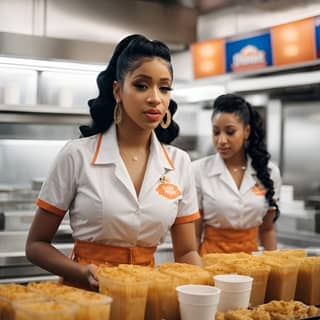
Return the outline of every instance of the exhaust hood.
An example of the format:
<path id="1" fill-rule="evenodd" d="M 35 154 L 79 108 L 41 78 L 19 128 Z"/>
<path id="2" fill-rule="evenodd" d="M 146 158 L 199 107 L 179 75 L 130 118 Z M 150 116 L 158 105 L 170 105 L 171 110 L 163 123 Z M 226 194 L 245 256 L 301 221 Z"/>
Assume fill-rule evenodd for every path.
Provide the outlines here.
<path id="1" fill-rule="evenodd" d="M 0 56 L 14 57 L 49 60 L 63 60 L 90 63 L 106 63 L 116 45 L 121 39 L 130 34 L 137 33 L 143 34 L 149 38 L 164 41 L 169 47 L 173 53 L 182 51 L 187 49 L 190 43 L 196 41 L 197 10 L 179 5 L 136 0 L 119 0 L 115 1 L 91 0 L 89 5 L 87 0 L 47 0 L 42 2 L 42 6 L 37 5 L 38 1 L 31 1 L 26 11 L 33 12 L 32 16 L 22 22 L 17 21 L 17 28 L 13 31 L 0 32 Z M 17 18 L 14 7 L 9 0 L 5 0 L 8 7 L 8 13 L 13 19 Z"/>
<path id="2" fill-rule="evenodd" d="M 110 56 L 114 48 L 114 44 L 77 40 L 53 38 L 39 36 L 20 34 L 0 32 L 0 56 L 6 57 L 21 58 L 45 60 L 57 60 L 87 63 L 105 63 Z"/>

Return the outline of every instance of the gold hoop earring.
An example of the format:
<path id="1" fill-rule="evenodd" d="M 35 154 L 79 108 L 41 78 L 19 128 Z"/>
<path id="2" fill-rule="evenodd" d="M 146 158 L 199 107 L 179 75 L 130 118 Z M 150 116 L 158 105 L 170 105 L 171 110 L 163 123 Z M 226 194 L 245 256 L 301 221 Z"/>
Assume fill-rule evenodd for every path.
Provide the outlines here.
<path id="1" fill-rule="evenodd" d="M 121 108 L 120 106 L 121 102 L 117 102 L 115 106 L 113 115 L 114 119 L 114 123 L 117 124 L 119 124 L 121 122 L 122 118 L 122 113 Z"/>
<path id="2" fill-rule="evenodd" d="M 167 110 L 165 115 L 161 123 L 160 122 L 160 126 L 164 129 L 166 129 L 170 126 L 171 122 L 171 114 L 169 110 Z"/>

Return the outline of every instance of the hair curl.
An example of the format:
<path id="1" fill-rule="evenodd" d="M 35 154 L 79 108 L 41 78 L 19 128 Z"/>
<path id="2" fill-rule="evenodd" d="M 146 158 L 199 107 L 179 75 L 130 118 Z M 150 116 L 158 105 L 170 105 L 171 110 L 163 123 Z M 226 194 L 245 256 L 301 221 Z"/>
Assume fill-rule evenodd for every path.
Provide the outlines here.
<path id="1" fill-rule="evenodd" d="M 268 163 L 270 159 L 270 154 L 268 153 L 265 141 L 265 131 L 262 119 L 257 111 L 253 110 L 252 106 L 247 101 L 241 97 L 233 94 L 226 94 L 218 97 L 215 101 L 213 107 L 212 120 L 215 115 L 222 112 L 225 113 L 234 113 L 242 120 L 245 126 L 250 125 L 251 129 L 246 148 L 246 153 L 252 158 L 251 165 L 255 170 L 258 178 L 265 188 L 266 192 L 265 197 L 268 202 L 269 206 L 275 208 L 275 216 L 274 221 L 278 218 L 280 213 L 279 208 L 274 198 L 274 183 L 270 176 L 270 171 L 268 168 Z"/>
<path id="2" fill-rule="evenodd" d="M 116 47 L 106 69 L 99 74 L 97 78 L 97 82 L 99 93 L 97 97 L 89 100 L 90 113 L 92 120 L 91 125 L 80 126 L 80 131 L 84 137 L 107 131 L 114 121 L 113 114 L 116 103 L 113 93 L 113 83 L 116 79 L 122 85 L 126 74 L 134 70 L 140 66 L 145 58 L 160 57 L 168 63 L 169 71 L 173 77 L 173 72 L 171 62 L 170 49 L 163 43 L 157 40 L 152 41 L 141 35 L 134 34 L 127 37 L 120 41 Z M 168 144 L 174 140 L 179 135 L 179 127 L 175 121 L 171 120 L 170 126 L 165 130 L 160 125 L 154 130 L 160 142 Z M 169 107 L 172 117 L 177 109 L 177 104 L 172 100 L 170 100 Z"/>

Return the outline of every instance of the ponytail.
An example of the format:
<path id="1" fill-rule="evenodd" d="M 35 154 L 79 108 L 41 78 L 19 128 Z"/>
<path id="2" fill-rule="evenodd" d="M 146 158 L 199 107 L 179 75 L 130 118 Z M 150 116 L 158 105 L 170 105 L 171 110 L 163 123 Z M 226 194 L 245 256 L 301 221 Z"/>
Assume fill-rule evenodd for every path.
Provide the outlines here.
<path id="1" fill-rule="evenodd" d="M 252 108 L 252 107 L 247 101 L 246 104 L 250 114 L 250 122 L 251 132 L 248 140 L 248 144 L 246 150 L 252 160 L 251 164 L 255 170 L 258 178 L 265 188 L 266 192 L 265 197 L 270 207 L 275 209 L 275 213 L 274 222 L 279 218 L 280 212 L 279 208 L 274 198 L 274 183 L 270 176 L 270 169 L 268 168 L 268 164 L 271 157 L 267 149 L 265 141 L 265 131 L 262 119 L 258 112 Z"/>

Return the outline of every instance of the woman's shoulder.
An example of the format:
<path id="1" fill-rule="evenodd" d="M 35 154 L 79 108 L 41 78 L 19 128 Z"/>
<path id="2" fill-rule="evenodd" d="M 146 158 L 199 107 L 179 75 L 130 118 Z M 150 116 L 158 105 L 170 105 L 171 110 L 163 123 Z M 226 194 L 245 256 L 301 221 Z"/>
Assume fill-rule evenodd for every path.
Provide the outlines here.
<path id="1" fill-rule="evenodd" d="M 191 162 L 190 157 L 188 153 L 182 149 L 181 149 L 178 147 L 172 145 L 162 144 L 163 148 L 165 148 L 165 149 L 170 157 L 174 160 L 174 159 L 179 160 L 184 160 L 188 159 Z"/>
<path id="2" fill-rule="evenodd" d="M 212 167 L 212 164 L 215 160 L 217 156 L 218 155 L 214 154 L 212 155 L 206 156 L 193 161 L 192 160 L 192 165 L 194 169 L 200 169 L 202 170 L 208 167 Z"/>
<path id="3" fill-rule="evenodd" d="M 92 135 L 94 136 L 86 137 L 76 138 L 68 140 L 60 152 L 66 155 L 67 154 L 74 154 L 72 155 L 79 154 L 88 152 L 92 153 L 96 148 L 97 143 L 99 135 Z"/>

